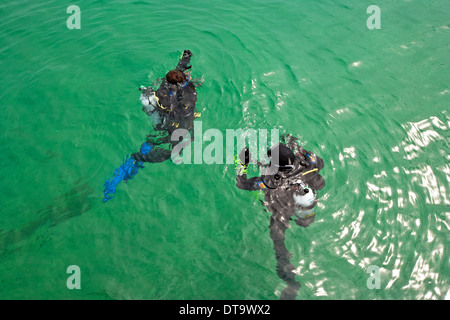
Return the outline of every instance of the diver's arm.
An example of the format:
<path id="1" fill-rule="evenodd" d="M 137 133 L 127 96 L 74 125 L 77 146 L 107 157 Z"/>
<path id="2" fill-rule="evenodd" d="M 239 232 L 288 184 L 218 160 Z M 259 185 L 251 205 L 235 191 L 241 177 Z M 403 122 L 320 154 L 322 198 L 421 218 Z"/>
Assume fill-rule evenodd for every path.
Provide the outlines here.
<path id="1" fill-rule="evenodd" d="M 300 144 L 300 140 L 297 138 L 291 135 L 284 135 L 283 138 L 286 144 L 297 156 L 301 156 L 305 157 L 306 162 L 312 167 L 310 168 L 316 168 L 320 170 L 324 167 L 324 163 L 323 159 L 316 155 L 312 152 L 304 149 L 303 148 Z"/>
<path id="2" fill-rule="evenodd" d="M 319 170 L 320 170 L 324 167 L 324 163 L 323 159 L 318 156 L 312 152 L 307 150 L 303 149 L 303 154 L 307 162 L 311 168 L 316 168 Z"/>
<path id="3" fill-rule="evenodd" d="M 294 154 L 298 156 L 303 155 L 304 151 L 301 145 L 300 144 L 300 140 L 290 134 L 286 135 L 284 135 L 282 136 L 282 140 L 294 153 Z"/>
<path id="4" fill-rule="evenodd" d="M 306 171 L 301 174 L 302 180 L 311 188 L 315 190 L 321 190 L 325 185 L 325 181 L 323 177 L 318 172 L 324 167 L 324 163 L 323 159 L 310 152 L 306 152 L 305 156 L 306 166 Z"/>
<path id="5" fill-rule="evenodd" d="M 255 177 L 248 179 L 247 174 L 248 167 L 250 160 L 250 156 L 249 147 L 245 147 L 240 153 L 239 157 L 236 156 L 235 160 L 237 177 L 236 178 L 236 184 L 238 188 L 249 191 L 260 190 L 266 189 L 267 187 L 264 183 L 262 177 Z"/>
<path id="6" fill-rule="evenodd" d="M 237 175 L 236 180 L 236 184 L 238 188 L 245 190 L 252 191 L 259 190 L 263 190 L 267 188 L 262 178 L 260 177 L 255 177 L 248 179 L 246 174 L 240 174 L 242 175 Z"/>
<path id="7" fill-rule="evenodd" d="M 266 187 L 261 177 L 259 177 L 247 178 L 247 174 L 248 164 L 242 163 L 240 159 L 238 157 L 235 161 L 236 167 L 236 174 L 237 172 L 236 181 L 236 186 L 241 189 L 251 191 L 258 190 L 262 190 L 266 188 Z"/>
<path id="8" fill-rule="evenodd" d="M 186 70 L 191 68 L 192 67 L 187 65 L 190 63 L 190 60 L 193 55 L 191 51 L 189 50 L 184 50 L 180 60 L 179 61 L 177 66 L 176 69 L 177 70 L 184 72 Z"/>

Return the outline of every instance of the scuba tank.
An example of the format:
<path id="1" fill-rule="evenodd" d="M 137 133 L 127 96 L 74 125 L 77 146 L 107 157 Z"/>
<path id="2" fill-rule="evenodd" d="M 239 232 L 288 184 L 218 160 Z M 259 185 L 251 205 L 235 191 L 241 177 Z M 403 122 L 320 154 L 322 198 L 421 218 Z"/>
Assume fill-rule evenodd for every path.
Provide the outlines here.
<path id="1" fill-rule="evenodd" d="M 138 89 L 142 92 L 139 98 L 143 107 L 144 112 L 148 115 L 150 116 L 155 110 L 156 106 L 156 102 L 154 94 L 156 92 L 150 87 L 144 87 L 142 86 Z"/>
<path id="2" fill-rule="evenodd" d="M 160 113 L 157 109 L 157 102 L 155 92 L 152 87 L 141 87 L 139 90 L 142 92 L 140 96 L 140 100 L 143 107 L 143 111 L 149 116 L 151 117 L 153 122 L 154 126 L 161 125 L 163 124 L 164 120 L 164 119 Z"/>
<path id="3" fill-rule="evenodd" d="M 317 203 L 317 195 L 315 190 L 309 188 L 299 179 L 296 184 L 296 189 L 293 195 L 293 199 L 295 203 L 295 215 L 299 218 L 305 218 L 314 215 L 315 207 Z"/>

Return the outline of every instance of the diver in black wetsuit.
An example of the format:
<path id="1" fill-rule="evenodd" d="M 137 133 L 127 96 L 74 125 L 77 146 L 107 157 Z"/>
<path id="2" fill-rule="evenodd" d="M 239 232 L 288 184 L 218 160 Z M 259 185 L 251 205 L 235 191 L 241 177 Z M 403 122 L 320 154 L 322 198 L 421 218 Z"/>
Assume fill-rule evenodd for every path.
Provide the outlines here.
<path id="1" fill-rule="evenodd" d="M 168 72 L 162 80 L 161 84 L 157 91 L 150 87 L 140 87 L 142 93 L 140 99 L 143 106 L 143 111 L 153 119 L 155 130 L 163 136 L 158 138 L 157 135 L 148 135 L 147 143 L 153 146 L 150 152 L 144 154 L 140 152 L 132 154 L 131 157 L 137 161 L 150 162 L 163 162 L 171 157 L 171 148 L 180 141 L 171 141 L 172 133 L 177 129 L 185 129 L 191 133 L 191 141 L 193 138 L 193 120 L 200 115 L 195 110 L 195 105 L 197 101 L 196 87 L 200 86 L 200 83 L 192 81 L 190 74 L 191 65 L 190 60 L 193 55 L 191 51 L 185 49 L 175 69 Z M 162 144 L 169 144 L 169 147 L 165 148 L 157 147 Z"/>
<path id="2" fill-rule="evenodd" d="M 288 284 L 281 294 L 281 300 L 294 299 L 301 284 L 295 280 L 294 267 L 290 262 L 291 255 L 284 244 L 285 238 L 285 232 L 290 226 L 291 217 L 296 217 L 295 221 L 299 226 L 308 227 L 315 220 L 316 191 L 322 189 L 325 184 L 324 178 L 317 173 L 325 166 L 323 160 L 311 152 L 305 150 L 297 143 L 298 139 L 288 135 L 284 139 L 285 144 L 280 143 L 270 149 L 268 153 L 268 157 L 278 154 L 278 163 L 270 163 L 278 170 L 269 174 L 264 174 L 265 167 L 262 167 L 262 173 L 261 177 L 247 178 L 247 168 L 252 159 L 248 148 L 243 149 L 237 161 L 237 176 L 236 181 L 239 188 L 246 190 L 263 190 L 265 194 L 265 200 L 264 204 L 272 214 L 270 218 L 270 236 L 273 241 L 277 262 L 277 275 Z"/>

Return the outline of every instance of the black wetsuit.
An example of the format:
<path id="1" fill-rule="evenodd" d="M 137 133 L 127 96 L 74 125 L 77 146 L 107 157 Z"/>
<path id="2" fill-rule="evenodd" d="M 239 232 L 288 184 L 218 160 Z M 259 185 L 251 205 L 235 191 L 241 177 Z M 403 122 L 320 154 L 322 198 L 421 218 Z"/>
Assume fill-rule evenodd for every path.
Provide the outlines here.
<path id="1" fill-rule="evenodd" d="M 300 287 L 300 283 L 295 280 L 295 268 L 290 262 L 291 255 L 285 245 L 285 232 L 290 226 L 290 220 L 295 214 L 296 205 L 293 198 L 296 187 L 295 181 L 299 179 L 313 190 L 319 190 L 323 188 L 325 184 L 324 178 L 317 173 L 323 168 L 324 164 L 322 159 L 305 150 L 296 142 L 296 138 L 288 135 L 286 145 L 295 153 L 294 167 L 288 171 L 280 171 L 273 175 L 269 175 L 258 177 L 248 179 L 246 174 L 238 174 L 236 179 L 238 187 L 245 190 L 264 190 L 265 198 L 264 204 L 272 214 L 270 218 L 270 236 L 273 242 L 277 261 L 277 273 L 281 279 L 287 283 L 287 287 L 283 291 L 281 295 L 281 300 L 289 300 L 294 299 Z M 315 215 L 304 218 L 298 218 L 294 220 L 300 226 L 306 227 L 314 221 Z"/>
<path id="2" fill-rule="evenodd" d="M 177 129 L 185 129 L 190 132 L 191 141 L 193 138 L 193 122 L 195 118 L 195 105 L 197 101 L 196 90 L 196 85 L 188 76 L 186 81 L 175 85 L 169 83 L 164 77 L 160 86 L 155 94 L 158 100 L 155 112 L 159 112 L 164 122 L 155 126 L 155 131 L 160 134 L 154 135 L 148 135 L 147 143 L 153 146 L 151 151 L 145 155 L 140 152 L 130 155 L 136 160 L 146 162 L 162 162 L 170 158 L 172 148 L 180 141 L 171 141 L 172 133 Z M 192 67 L 189 65 L 192 54 L 189 50 L 185 50 L 175 69 L 185 73 Z M 166 148 L 160 146 L 167 143 Z M 143 93 L 154 94 L 151 92 L 145 92 Z"/>

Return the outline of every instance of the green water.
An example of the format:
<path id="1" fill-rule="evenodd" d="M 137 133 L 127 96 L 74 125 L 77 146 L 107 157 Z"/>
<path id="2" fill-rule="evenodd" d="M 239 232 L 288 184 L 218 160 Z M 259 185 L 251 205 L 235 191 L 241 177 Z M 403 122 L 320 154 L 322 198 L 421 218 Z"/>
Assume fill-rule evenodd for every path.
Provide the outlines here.
<path id="1" fill-rule="evenodd" d="M 302 284 L 296 299 L 449 299 L 449 158 L 450 95 L 449 22 L 450 2 L 446 0 L 411 1 L 309 0 L 269 1 L 75 1 L 5 1 L 0 4 L 0 105 L 2 110 L 0 144 L 1 209 L 0 222 L 0 299 L 278 299 L 286 284 L 276 275 L 276 260 L 268 228 L 270 215 L 253 195 L 235 187 L 234 165 L 176 165 L 170 162 L 148 165 L 131 181 L 120 184 L 113 200 L 103 203 L 103 184 L 129 153 L 137 151 L 150 129 L 150 121 L 140 109 L 138 86 L 148 85 L 174 67 L 183 48 L 194 52 L 192 75 L 206 79 L 198 93 L 198 103 L 203 129 L 277 129 L 298 136 L 306 149 L 314 151 L 326 161 L 322 174 L 326 181 L 314 224 L 305 229 L 293 224 L 286 234 L 286 246 L 292 254 L 291 263 L 298 268 L 297 280 Z M 81 30 L 68 30 L 66 8 L 73 3 L 81 8 Z M 366 28 L 367 6 L 374 4 L 381 7 L 381 30 Z M 77 264 L 81 271 L 81 290 L 68 290 L 66 267 Z M 367 287 L 368 266 L 380 267 L 380 290 Z"/>

